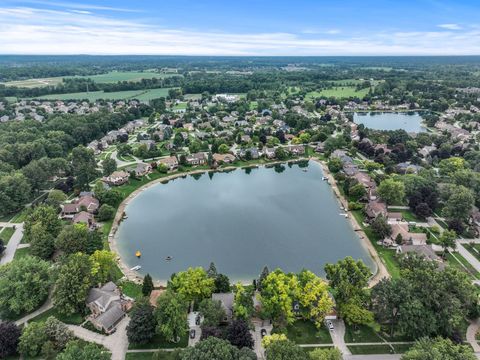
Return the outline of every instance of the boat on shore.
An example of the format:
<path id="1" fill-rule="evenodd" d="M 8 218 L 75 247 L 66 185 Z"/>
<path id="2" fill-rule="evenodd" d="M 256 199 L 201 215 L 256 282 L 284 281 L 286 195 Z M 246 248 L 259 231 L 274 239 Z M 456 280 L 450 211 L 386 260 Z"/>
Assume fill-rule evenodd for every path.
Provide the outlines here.
<path id="1" fill-rule="evenodd" d="M 129 270 L 133 271 L 137 271 L 141 269 L 141 266 L 139 265 L 137 265 L 133 267 Z"/>

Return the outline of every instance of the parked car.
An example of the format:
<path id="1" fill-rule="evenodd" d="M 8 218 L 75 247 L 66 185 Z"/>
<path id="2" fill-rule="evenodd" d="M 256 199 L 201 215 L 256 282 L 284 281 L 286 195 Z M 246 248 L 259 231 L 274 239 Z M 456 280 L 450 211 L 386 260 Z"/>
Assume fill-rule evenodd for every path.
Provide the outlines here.
<path id="1" fill-rule="evenodd" d="M 261 336 L 262 338 L 267 335 L 267 333 L 266 329 L 261 329 Z"/>
<path id="2" fill-rule="evenodd" d="M 194 339 L 196 334 L 196 330 L 195 329 L 191 329 L 189 333 L 190 337 L 190 339 Z"/>
<path id="3" fill-rule="evenodd" d="M 330 331 L 333 331 L 334 329 L 333 323 L 329 320 L 326 321 L 327 326 Z"/>
<path id="4" fill-rule="evenodd" d="M 200 321 L 201 319 L 199 315 L 197 315 L 195 319 L 195 323 L 198 327 L 200 325 Z"/>

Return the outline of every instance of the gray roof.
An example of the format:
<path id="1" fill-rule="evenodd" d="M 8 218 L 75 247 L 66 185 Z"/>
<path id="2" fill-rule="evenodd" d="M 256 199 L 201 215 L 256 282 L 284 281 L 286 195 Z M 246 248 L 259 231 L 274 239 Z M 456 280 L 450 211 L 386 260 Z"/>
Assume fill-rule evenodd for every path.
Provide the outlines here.
<path id="1" fill-rule="evenodd" d="M 122 309 L 120 304 L 116 303 L 111 306 L 107 311 L 100 315 L 94 320 L 99 324 L 105 329 L 107 330 L 114 326 L 118 321 L 124 317 L 125 313 Z"/>
<path id="2" fill-rule="evenodd" d="M 234 300 L 234 294 L 232 293 L 215 293 L 213 294 L 212 295 L 212 300 L 216 300 L 220 301 L 225 310 L 226 310 L 227 314 L 231 314 L 233 310 Z"/>

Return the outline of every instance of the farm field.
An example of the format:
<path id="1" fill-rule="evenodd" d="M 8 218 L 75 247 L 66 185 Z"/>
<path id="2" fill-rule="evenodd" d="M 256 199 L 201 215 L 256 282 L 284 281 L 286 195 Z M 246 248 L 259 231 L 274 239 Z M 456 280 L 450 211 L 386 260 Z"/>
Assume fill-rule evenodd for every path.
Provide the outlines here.
<path id="1" fill-rule="evenodd" d="M 105 93 L 104 91 L 85 92 L 47 95 L 38 97 L 37 99 L 44 100 L 81 100 L 85 99 L 91 101 L 95 101 L 100 99 L 111 100 L 121 100 L 136 99 L 140 101 L 149 101 L 149 100 L 161 97 L 167 97 L 169 88 L 160 88 L 158 89 L 132 90 Z"/>
<path id="2" fill-rule="evenodd" d="M 139 81 L 143 79 L 159 78 L 163 78 L 175 76 L 182 76 L 179 74 L 168 74 L 149 71 L 142 72 L 140 71 L 113 71 L 104 74 L 81 76 L 71 76 L 59 77 L 43 78 L 12 81 L 4 83 L 4 85 L 28 88 L 42 87 L 47 86 L 54 86 L 63 82 L 63 78 L 89 78 L 98 83 L 115 83 L 119 81 L 127 81 L 132 82 Z"/>
<path id="3" fill-rule="evenodd" d="M 306 99 L 314 99 L 318 97 L 325 97 L 346 98 L 355 97 L 362 98 L 368 93 L 369 89 L 364 89 L 357 91 L 355 87 L 351 86 L 345 86 L 341 87 L 335 87 L 330 89 L 326 89 L 319 91 L 313 91 L 306 94 Z"/>

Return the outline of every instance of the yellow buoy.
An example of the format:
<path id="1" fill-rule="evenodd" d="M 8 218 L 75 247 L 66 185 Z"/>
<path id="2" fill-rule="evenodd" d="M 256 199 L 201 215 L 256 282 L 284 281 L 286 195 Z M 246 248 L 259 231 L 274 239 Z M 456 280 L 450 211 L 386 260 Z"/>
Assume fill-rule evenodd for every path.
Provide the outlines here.
<path id="1" fill-rule="evenodd" d="M 135 257 L 139 257 L 137 258 L 141 257 L 141 252 L 140 251 L 136 251 L 135 255 L 137 256 Z"/>

